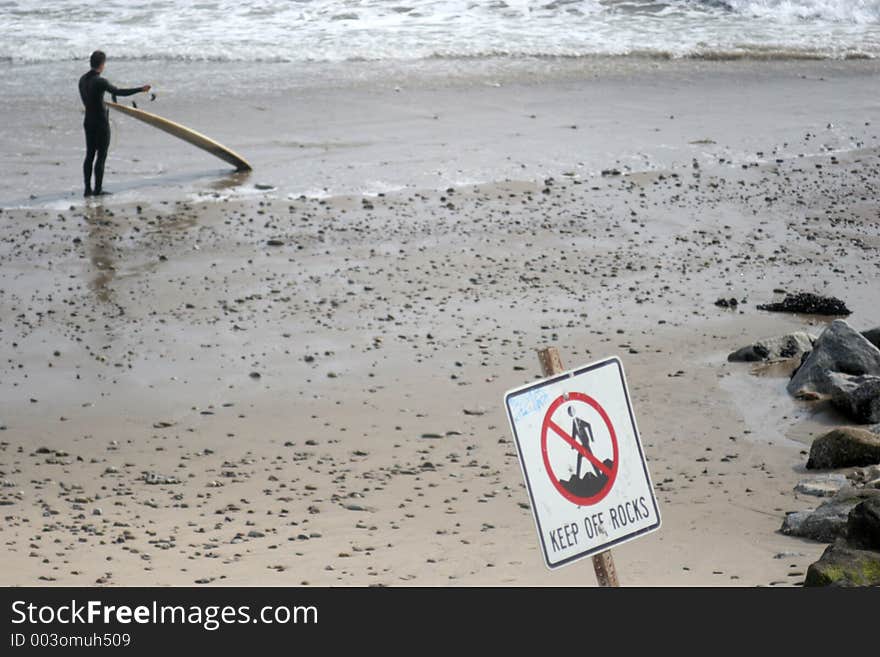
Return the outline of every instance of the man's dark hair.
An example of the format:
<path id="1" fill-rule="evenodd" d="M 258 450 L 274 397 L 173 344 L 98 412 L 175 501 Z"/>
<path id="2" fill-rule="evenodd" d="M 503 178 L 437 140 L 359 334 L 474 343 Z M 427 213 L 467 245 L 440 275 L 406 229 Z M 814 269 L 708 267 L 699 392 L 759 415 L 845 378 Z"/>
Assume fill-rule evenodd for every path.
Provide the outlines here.
<path id="1" fill-rule="evenodd" d="M 106 58 L 106 54 L 100 50 L 96 50 L 91 54 L 90 59 L 90 65 L 92 69 L 97 69 L 105 62 Z"/>

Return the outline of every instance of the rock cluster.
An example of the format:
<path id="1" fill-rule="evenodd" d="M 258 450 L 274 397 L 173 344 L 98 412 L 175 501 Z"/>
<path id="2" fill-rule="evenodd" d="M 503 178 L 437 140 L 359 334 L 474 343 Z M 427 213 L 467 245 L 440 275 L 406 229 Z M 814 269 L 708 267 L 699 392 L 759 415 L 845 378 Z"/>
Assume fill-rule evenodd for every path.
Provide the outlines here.
<path id="1" fill-rule="evenodd" d="M 795 333 L 761 340 L 731 353 L 727 360 L 751 362 L 801 358 L 787 386 L 788 392 L 797 398 L 809 400 L 826 400 L 861 427 L 845 426 L 838 427 L 813 440 L 806 468 L 824 470 L 848 468 L 847 473 L 822 473 L 797 483 L 795 492 L 826 499 L 817 508 L 787 513 L 780 528 L 783 534 L 831 543 L 819 559 L 809 567 L 804 584 L 808 586 L 880 586 L 880 431 L 880 333 L 880 327 L 860 333 L 843 320 L 834 320 L 816 339 L 805 333 Z M 797 312 L 819 312 L 816 308 L 834 309 L 839 301 L 803 298 L 798 301 L 789 296 L 779 307 L 758 307 L 769 310 L 789 310 L 799 301 L 814 309 Z M 830 301 L 824 307 L 819 301 Z"/>
<path id="2" fill-rule="evenodd" d="M 835 320 L 816 338 L 804 332 L 799 332 L 763 339 L 728 354 L 727 361 L 752 362 L 801 358 L 800 362 L 787 385 L 788 392 L 797 398 L 808 400 L 826 400 L 857 424 L 880 424 L 880 347 L 880 327 L 860 333 L 843 320 Z"/>
<path id="3" fill-rule="evenodd" d="M 809 567 L 805 580 L 805 586 L 880 586 L 880 496 L 865 500 L 854 506 L 848 515 L 844 534 L 825 550 L 820 559 Z"/>

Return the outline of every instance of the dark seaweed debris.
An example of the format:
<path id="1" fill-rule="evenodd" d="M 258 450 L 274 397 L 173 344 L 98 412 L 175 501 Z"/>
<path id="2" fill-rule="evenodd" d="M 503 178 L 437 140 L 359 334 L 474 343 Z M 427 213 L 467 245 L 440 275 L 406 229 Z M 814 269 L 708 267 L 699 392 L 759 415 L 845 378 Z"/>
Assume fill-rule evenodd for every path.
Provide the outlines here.
<path id="1" fill-rule="evenodd" d="M 782 302 L 758 305 L 759 310 L 825 315 L 844 316 L 852 313 L 842 300 L 832 297 L 824 297 L 810 293 L 788 294 Z"/>

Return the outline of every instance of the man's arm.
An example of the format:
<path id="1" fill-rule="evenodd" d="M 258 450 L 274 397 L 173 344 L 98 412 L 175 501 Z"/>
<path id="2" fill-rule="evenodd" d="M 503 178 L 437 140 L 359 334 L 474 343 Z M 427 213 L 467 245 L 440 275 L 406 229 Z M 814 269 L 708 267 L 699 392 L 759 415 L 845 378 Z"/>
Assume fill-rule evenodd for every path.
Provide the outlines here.
<path id="1" fill-rule="evenodd" d="M 151 87 L 150 85 L 144 85 L 140 87 L 134 88 L 121 89 L 116 87 L 107 80 L 105 90 L 109 92 L 113 96 L 128 96 L 136 94 L 136 93 L 149 91 Z"/>

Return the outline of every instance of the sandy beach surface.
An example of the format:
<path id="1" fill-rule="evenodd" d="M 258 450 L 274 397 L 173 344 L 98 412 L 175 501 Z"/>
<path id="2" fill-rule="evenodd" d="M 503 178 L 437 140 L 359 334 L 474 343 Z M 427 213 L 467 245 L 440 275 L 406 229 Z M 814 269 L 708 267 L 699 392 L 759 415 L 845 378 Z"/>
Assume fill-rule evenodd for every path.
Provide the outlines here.
<path id="1" fill-rule="evenodd" d="M 589 560 L 552 573 L 544 567 L 502 400 L 505 391 L 540 376 L 536 349 L 554 344 L 570 367 L 618 354 L 624 364 L 663 520 L 660 531 L 613 550 L 622 585 L 796 586 L 826 546 L 778 533 L 785 512 L 815 507 L 817 499 L 795 494 L 811 439 L 845 419 L 785 394 L 786 373 L 726 361 L 726 354 L 757 339 L 798 329 L 818 334 L 829 318 L 767 313 L 754 308 L 789 290 L 840 296 L 854 312 L 847 320 L 859 330 L 880 325 L 878 297 L 878 65 L 871 61 L 738 62 L 656 61 L 640 65 L 537 64 L 541 72 L 490 68 L 463 80 L 443 75 L 351 78 L 346 84 L 303 83 L 293 95 L 278 70 L 255 74 L 256 92 L 214 86 L 221 68 L 203 64 L 197 77 L 209 98 L 195 101 L 196 78 L 171 70 L 179 93 L 160 96 L 150 109 L 203 130 L 248 157 L 256 167 L 250 176 L 230 175 L 210 157 L 118 116 L 105 184 L 118 193 L 101 202 L 79 198 L 80 131 L 75 103 L 32 105 L 34 90 L 15 85 L 0 103 L 12 121 L 0 131 L 0 162 L 8 173 L 0 190 L 0 532 L 2 585 L 595 585 Z M 114 79 L 159 76 L 158 63 L 136 72 L 128 61 Z M 718 297 L 739 299 L 736 310 L 715 307 Z"/>

